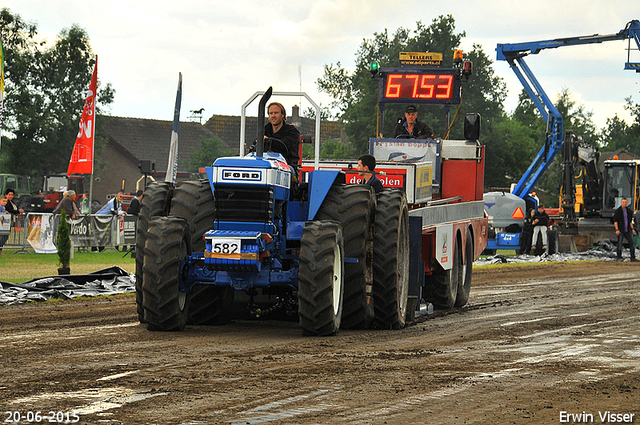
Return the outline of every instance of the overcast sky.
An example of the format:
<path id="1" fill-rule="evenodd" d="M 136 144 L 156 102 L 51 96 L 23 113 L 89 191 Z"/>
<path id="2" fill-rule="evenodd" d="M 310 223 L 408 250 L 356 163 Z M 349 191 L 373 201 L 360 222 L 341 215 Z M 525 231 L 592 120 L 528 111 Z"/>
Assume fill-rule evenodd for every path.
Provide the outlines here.
<path id="1" fill-rule="evenodd" d="M 274 91 L 304 91 L 317 103 L 328 106 L 332 99 L 318 91 L 316 80 L 323 75 L 323 65 L 340 62 L 352 70 L 358 48 L 364 39 L 387 29 L 392 33 L 400 27 L 415 29 L 417 20 L 427 25 L 440 15 L 452 14 L 456 23 L 456 32 L 467 32 L 461 48 L 469 50 L 477 43 L 493 61 L 497 43 L 510 43 L 595 34 L 617 34 L 631 19 L 640 19 L 640 0 L 525 1 L 515 0 L 441 1 L 409 0 L 310 0 L 288 1 L 126 0 L 2 0 L 0 7 L 6 7 L 27 21 L 37 23 L 40 36 L 52 41 L 62 29 L 76 23 L 88 32 L 94 52 L 99 56 L 98 77 L 102 84 L 111 83 L 117 93 L 110 114 L 120 116 L 172 120 L 179 71 L 183 74 L 182 120 L 186 122 L 191 110 L 204 108 L 204 119 L 214 114 L 240 115 L 241 105 L 256 92 L 273 86 Z M 594 113 L 594 120 L 599 127 L 616 114 L 630 123 L 629 115 L 623 108 L 625 97 L 632 96 L 635 103 L 640 103 L 640 74 L 622 69 L 627 57 L 627 41 L 614 41 L 601 44 L 546 50 L 526 60 L 548 95 L 554 100 L 563 87 L 568 88 L 575 100 Z M 496 73 L 506 81 L 509 94 L 506 109 L 512 111 L 522 87 L 505 61 L 493 63 Z M 289 109 L 300 98 L 279 98 Z M 257 101 L 249 107 L 248 115 L 256 115 Z M 632 61 L 640 62 L 640 52 L 632 52 Z M 311 106 L 302 98 L 302 110 Z"/>

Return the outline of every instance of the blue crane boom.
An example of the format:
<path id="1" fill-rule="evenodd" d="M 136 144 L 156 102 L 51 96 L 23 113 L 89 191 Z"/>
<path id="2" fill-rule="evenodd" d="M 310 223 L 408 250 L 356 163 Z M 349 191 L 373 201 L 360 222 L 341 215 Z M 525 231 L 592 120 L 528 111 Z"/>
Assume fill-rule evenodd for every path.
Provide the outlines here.
<path id="1" fill-rule="evenodd" d="M 627 61 L 624 70 L 630 69 L 640 73 L 640 63 L 630 63 L 631 42 L 633 38 L 640 51 L 640 20 L 631 20 L 624 29 L 615 34 L 561 38 L 541 41 L 497 45 L 497 60 L 503 60 L 507 61 L 541 114 L 547 123 L 547 131 L 544 145 L 540 150 L 512 192 L 520 198 L 526 198 L 540 177 L 548 167 L 556 154 L 561 149 L 564 135 L 562 117 L 556 108 L 550 100 L 526 63 L 524 59 L 528 54 L 536 54 L 543 50 L 565 46 L 601 43 L 606 41 L 629 40 Z"/>

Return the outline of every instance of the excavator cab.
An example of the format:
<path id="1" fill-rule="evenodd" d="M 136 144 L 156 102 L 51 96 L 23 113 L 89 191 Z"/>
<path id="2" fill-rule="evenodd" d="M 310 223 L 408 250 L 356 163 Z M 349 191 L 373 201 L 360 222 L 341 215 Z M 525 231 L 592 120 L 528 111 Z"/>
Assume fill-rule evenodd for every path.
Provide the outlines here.
<path id="1" fill-rule="evenodd" d="M 623 198 L 627 198 L 630 204 L 637 211 L 640 207 L 638 204 L 638 194 L 639 190 L 638 183 L 638 168 L 640 165 L 640 161 L 636 160 L 607 160 L 604 165 L 604 185 L 603 204 L 602 217 L 612 217 L 615 211 L 620 205 Z"/>

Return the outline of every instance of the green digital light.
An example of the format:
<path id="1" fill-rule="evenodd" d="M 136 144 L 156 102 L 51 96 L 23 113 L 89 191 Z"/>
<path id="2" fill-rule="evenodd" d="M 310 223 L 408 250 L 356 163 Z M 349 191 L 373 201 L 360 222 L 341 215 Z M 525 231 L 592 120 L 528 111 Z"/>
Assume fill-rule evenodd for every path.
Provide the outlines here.
<path id="1" fill-rule="evenodd" d="M 376 78 L 376 76 L 379 70 L 379 66 L 378 62 L 372 62 L 370 66 L 370 72 L 372 76 L 372 78 Z"/>

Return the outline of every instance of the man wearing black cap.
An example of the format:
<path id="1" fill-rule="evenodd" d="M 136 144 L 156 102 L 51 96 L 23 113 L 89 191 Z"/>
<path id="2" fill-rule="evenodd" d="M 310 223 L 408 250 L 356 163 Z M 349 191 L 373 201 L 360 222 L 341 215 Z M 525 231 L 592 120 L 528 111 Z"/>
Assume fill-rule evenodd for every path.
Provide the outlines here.
<path id="1" fill-rule="evenodd" d="M 424 139 L 433 137 L 433 131 L 428 124 L 417 119 L 418 114 L 417 109 L 414 105 L 409 105 L 405 111 L 405 120 L 397 124 L 394 130 L 394 138 L 413 138 Z"/>

